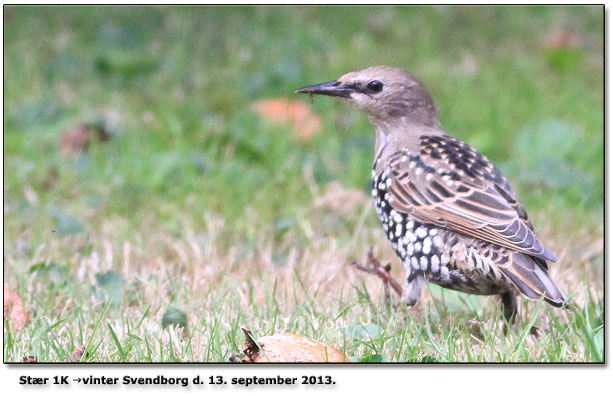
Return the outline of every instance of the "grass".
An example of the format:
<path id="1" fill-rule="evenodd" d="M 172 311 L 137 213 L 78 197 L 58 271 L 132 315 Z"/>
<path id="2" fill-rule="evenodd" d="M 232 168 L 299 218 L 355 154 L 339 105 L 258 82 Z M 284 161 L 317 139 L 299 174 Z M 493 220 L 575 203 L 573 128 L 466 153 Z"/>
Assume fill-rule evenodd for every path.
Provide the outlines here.
<path id="1" fill-rule="evenodd" d="M 81 362 L 222 362 L 243 347 L 242 325 L 260 336 L 289 331 L 336 346 L 355 361 L 434 362 L 602 362 L 604 330 L 603 239 L 603 9 L 598 7 L 353 7 L 350 13 L 342 7 L 67 7 L 9 7 L 5 9 L 4 280 L 22 299 L 32 320 L 23 330 L 5 329 L 4 361 L 17 363 L 30 354 L 40 361 L 66 361 L 80 347 L 85 347 Z M 322 119 L 322 132 L 306 143 L 296 140 L 290 127 L 271 125 L 250 112 L 251 103 L 264 98 L 293 98 L 297 87 L 333 79 L 346 72 L 376 64 L 407 67 L 427 85 L 441 109 L 442 122 L 449 132 L 478 148 L 504 170 L 532 218 L 540 238 L 561 260 L 551 266 L 552 276 L 577 304 L 576 310 L 556 310 L 543 303 L 522 300 L 518 323 L 506 338 L 496 298 L 469 296 L 430 286 L 418 310 L 391 309 L 384 304 L 381 282 L 356 272 L 348 263 L 364 259 L 370 245 L 381 259 L 392 262 L 395 279 L 402 279 L 402 268 L 381 232 L 368 195 L 373 146 L 372 128 L 364 117 L 342 104 L 324 99 L 307 103 Z M 93 140 L 86 151 L 62 156 L 59 137 L 81 123 L 102 125 L 112 136 L 107 142 Z M 541 335 L 529 333 L 534 323 Z"/>

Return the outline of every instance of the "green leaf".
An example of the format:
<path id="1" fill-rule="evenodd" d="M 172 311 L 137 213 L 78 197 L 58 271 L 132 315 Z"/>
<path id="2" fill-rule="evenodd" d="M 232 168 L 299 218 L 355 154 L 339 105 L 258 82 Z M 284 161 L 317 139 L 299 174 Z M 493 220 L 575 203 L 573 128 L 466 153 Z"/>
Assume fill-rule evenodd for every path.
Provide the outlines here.
<path id="1" fill-rule="evenodd" d="M 368 340 L 375 339 L 380 337 L 382 333 L 382 329 L 378 325 L 371 323 L 365 324 L 360 324 L 347 327 L 341 329 L 342 332 L 346 332 L 348 337 L 355 339 Z"/>
<path id="2" fill-rule="evenodd" d="M 181 305 L 173 304 L 164 312 L 162 320 L 162 327 L 164 328 L 176 325 L 183 328 L 187 327 L 187 317 L 185 309 Z"/>
<path id="3" fill-rule="evenodd" d="M 359 360 L 361 361 L 358 362 L 363 363 L 377 363 L 384 362 L 384 360 L 382 356 L 378 354 L 372 354 L 374 355 L 367 356 Z"/>
<path id="4" fill-rule="evenodd" d="M 97 285 L 99 287 L 98 296 L 103 298 L 107 298 L 112 304 L 116 305 L 120 303 L 124 297 L 125 285 L 125 280 L 120 274 L 111 270 L 103 273 L 99 272 L 95 274 Z"/>
<path id="5" fill-rule="evenodd" d="M 54 218 L 55 222 L 55 227 L 54 231 L 60 235 L 65 236 L 74 235 L 79 234 L 84 232 L 84 228 L 82 224 L 74 217 L 68 213 L 61 209 L 57 208 L 50 209 L 50 215 Z"/>

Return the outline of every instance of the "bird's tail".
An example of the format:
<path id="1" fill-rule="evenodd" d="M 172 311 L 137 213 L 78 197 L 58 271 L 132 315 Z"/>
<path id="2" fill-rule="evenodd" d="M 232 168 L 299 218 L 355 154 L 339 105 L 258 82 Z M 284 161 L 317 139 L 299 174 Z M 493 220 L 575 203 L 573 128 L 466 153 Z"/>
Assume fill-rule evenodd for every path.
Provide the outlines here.
<path id="1" fill-rule="evenodd" d="M 537 258 L 521 253 L 514 253 L 512 263 L 509 267 L 504 267 L 500 269 L 506 277 L 515 285 L 520 292 L 530 299 L 535 300 L 542 298 L 550 304 L 556 307 L 562 307 L 567 299 L 564 293 L 560 290 L 547 273 L 547 267 L 545 262 L 541 259 Z"/>

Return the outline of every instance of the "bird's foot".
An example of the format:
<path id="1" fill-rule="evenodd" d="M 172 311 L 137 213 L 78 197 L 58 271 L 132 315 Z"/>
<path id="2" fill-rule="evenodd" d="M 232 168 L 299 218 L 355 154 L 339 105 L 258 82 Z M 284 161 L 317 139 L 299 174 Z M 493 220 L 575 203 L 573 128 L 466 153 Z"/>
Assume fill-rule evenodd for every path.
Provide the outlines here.
<path id="1" fill-rule="evenodd" d="M 363 265 L 355 260 L 352 264 L 358 269 L 367 273 L 373 274 L 381 279 L 386 287 L 384 288 L 385 292 L 386 302 L 391 303 L 391 298 L 389 288 L 391 287 L 400 297 L 402 294 L 402 287 L 392 278 L 390 273 L 391 267 L 391 262 L 384 266 L 380 262 L 374 255 L 372 246 L 368 253 L 368 261 L 370 266 Z"/>

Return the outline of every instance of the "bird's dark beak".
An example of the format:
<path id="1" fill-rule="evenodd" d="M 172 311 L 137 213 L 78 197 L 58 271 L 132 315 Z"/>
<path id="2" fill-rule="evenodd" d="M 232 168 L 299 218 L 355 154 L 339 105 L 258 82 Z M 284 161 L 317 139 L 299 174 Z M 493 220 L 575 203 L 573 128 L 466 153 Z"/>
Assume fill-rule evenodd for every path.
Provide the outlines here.
<path id="1" fill-rule="evenodd" d="M 356 91 L 351 87 L 342 85 L 339 81 L 334 80 L 329 82 L 309 86 L 301 88 L 295 91 L 295 93 L 319 94 L 323 95 L 343 97 L 349 97 L 351 93 Z"/>

